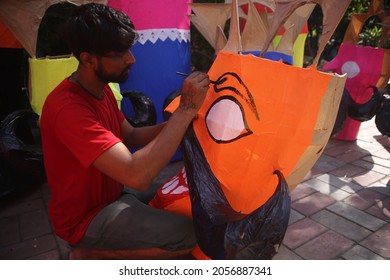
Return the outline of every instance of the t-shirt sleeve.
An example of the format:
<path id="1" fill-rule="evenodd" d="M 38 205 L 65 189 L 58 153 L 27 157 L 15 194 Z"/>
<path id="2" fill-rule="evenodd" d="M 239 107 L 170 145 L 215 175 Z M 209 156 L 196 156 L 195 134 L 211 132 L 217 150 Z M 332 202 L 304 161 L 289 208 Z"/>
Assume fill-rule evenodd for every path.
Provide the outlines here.
<path id="1" fill-rule="evenodd" d="M 65 107 L 61 111 L 57 116 L 55 121 L 56 127 L 55 131 L 56 135 L 66 147 L 67 147 L 77 160 L 79 160 L 84 167 L 89 167 L 99 155 L 120 141 L 119 134 L 116 135 L 102 125 L 93 113 L 88 107 L 81 104 L 73 104 Z M 118 122 L 122 118 L 121 114 L 117 113 Z"/>

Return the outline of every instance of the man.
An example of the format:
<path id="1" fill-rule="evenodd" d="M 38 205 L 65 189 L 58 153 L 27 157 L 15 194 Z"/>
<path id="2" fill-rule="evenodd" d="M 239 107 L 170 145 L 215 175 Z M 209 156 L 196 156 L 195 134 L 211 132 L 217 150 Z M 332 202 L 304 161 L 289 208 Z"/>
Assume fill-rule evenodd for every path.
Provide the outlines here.
<path id="1" fill-rule="evenodd" d="M 61 83 L 48 97 L 43 108 L 41 119 L 41 130 L 44 158 L 50 192 L 49 213 L 53 227 L 59 236 L 75 247 L 69 257 L 73 259 L 150 259 L 174 258 L 189 253 L 196 243 L 191 220 L 179 215 L 152 208 L 140 202 L 131 194 L 122 193 L 124 185 L 143 192 L 170 160 L 174 154 L 186 130 L 203 102 L 210 83 L 207 74 L 195 72 L 183 81 L 180 105 L 167 122 L 149 127 L 133 128 L 118 109 L 112 92 L 107 85 L 110 82 L 124 82 L 127 78 L 129 70 L 135 59 L 129 49 L 137 38 L 132 22 L 126 15 L 105 5 L 93 3 L 78 7 L 63 28 L 63 37 L 79 62 L 78 69 Z M 128 147 L 143 146 L 138 151 L 131 153 Z"/>

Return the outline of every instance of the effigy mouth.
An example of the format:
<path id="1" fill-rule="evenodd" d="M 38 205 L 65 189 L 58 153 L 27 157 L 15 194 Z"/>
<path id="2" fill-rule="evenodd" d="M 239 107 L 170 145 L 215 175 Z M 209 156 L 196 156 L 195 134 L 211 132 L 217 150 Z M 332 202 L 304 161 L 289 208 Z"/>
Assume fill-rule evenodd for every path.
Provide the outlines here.
<path id="1" fill-rule="evenodd" d="M 183 159 L 186 171 L 191 202 L 192 216 L 199 246 L 206 255 L 213 259 L 271 259 L 277 252 L 284 237 L 288 224 L 291 202 L 287 184 L 281 172 L 276 170 L 274 174 L 278 175 L 279 182 L 274 193 L 265 204 L 260 206 L 251 213 L 247 214 L 240 213 L 232 208 L 225 195 L 220 182 L 213 173 L 207 161 L 202 148 L 196 136 L 194 129 L 190 126 L 182 142 Z"/>

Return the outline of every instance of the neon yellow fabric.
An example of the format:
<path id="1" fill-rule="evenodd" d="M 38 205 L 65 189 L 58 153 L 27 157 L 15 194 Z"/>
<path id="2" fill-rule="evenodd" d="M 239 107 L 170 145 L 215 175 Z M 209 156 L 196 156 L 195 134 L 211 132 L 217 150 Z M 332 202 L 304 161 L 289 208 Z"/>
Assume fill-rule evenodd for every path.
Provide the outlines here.
<path id="1" fill-rule="evenodd" d="M 307 37 L 307 33 L 302 33 L 298 35 L 296 40 L 293 46 L 293 64 L 294 66 L 303 67 L 304 57 L 304 55 L 305 41 Z M 277 45 L 281 39 L 282 36 L 281 35 L 277 35 L 273 41 L 274 44 Z"/>
<path id="2" fill-rule="evenodd" d="M 118 105 L 118 108 L 121 109 L 121 101 L 123 98 L 123 97 L 120 92 L 119 84 L 115 83 L 109 83 L 109 85 L 114 94 L 116 100 Z"/>
<path id="3" fill-rule="evenodd" d="M 30 73 L 31 87 L 30 85 L 31 93 L 31 105 L 33 110 L 39 115 L 41 115 L 43 105 L 49 93 L 65 78 L 72 74 L 77 69 L 78 63 L 77 59 L 74 57 L 69 57 L 65 58 L 45 58 L 43 59 L 29 58 Z M 119 107 L 122 99 L 118 84 L 109 84 L 113 91 Z"/>

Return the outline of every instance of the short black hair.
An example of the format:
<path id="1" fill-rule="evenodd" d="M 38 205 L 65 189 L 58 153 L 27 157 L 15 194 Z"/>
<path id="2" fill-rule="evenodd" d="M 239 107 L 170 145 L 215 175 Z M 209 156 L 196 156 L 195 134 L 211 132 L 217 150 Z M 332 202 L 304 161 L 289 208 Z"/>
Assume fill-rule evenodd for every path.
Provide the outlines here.
<path id="1" fill-rule="evenodd" d="M 75 57 L 79 59 L 81 52 L 88 52 L 97 55 L 104 55 L 109 52 L 116 51 L 121 52 L 130 48 L 139 37 L 132 22 L 128 16 L 124 13 L 102 4 L 94 3 L 89 3 L 80 6 L 73 11 L 70 17 L 61 28 L 61 33 L 65 41 Z"/>

